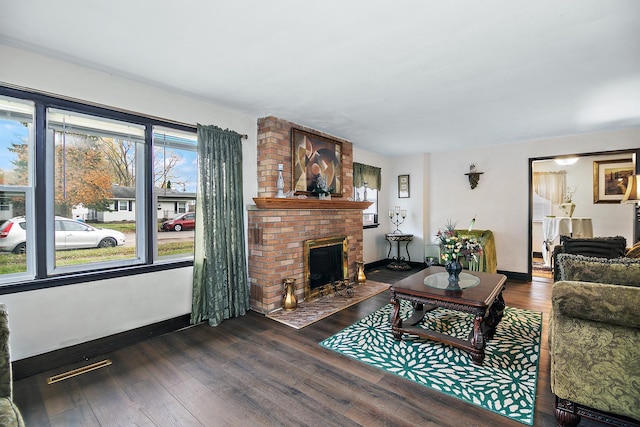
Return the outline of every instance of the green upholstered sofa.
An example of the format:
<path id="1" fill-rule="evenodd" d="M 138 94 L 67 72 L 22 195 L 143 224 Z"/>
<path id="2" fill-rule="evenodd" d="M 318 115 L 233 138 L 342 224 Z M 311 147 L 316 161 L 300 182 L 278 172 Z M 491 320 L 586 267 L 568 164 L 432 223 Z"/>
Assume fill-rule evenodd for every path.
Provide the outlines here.
<path id="1" fill-rule="evenodd" d="M 0 304 L 0 426 L 6 427 L 20 426 L 24 426 L 24 422 L 20 413 L 12 398 L 13 389 L 12 388 L 12 376 L 10 355 L 9 348 L 9 332 L 7 312 L 5 304 Z"/>
<path id="2" fill-rule="evenodd" d="M 574 426 L 578 424 L 582 416 L 603 421 L 622 420 L 620 425 L 640 425 L 640 259 L 625 258 L 607 259 L 560 253 L 557 258 L 560 280 L 553 284 L 549 336 L 551 389 L 556 396 L 556 416 L 559 426 Z"/>
<path id="3" fill-rule="evenodd" d="M 586 256 L 611 259 L 625 256 L 627 239 L 621 236 L 607 237 L 573 238 L 566 236 L 560 236 L 560 244 L 555 247 L 552 256 L 552 265 L 554 282 L 559 280 L 559 271 L 556 259 L 559 253 L 567 253 Z"/>

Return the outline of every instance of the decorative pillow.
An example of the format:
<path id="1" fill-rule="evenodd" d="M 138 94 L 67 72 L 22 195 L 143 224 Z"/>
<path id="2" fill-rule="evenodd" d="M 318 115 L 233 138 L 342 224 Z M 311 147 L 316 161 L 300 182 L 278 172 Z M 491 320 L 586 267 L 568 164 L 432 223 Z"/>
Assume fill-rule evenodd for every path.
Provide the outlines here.
<path id="1" fill-rule="evenodd" d="M 560 242 L 563 247 L 562 252 L 594 257 L 609 258 L 616 258 L 625 256 L 626 246 L 626 240 L 623 236 L 607 237 L 581 238 L 573 238 L 566 236 L 561 236 Z"/>
<path id="2" fill-rule="evenodd" d="M 559 270 L 559 279 L 566 281 L 578 281 L 618 285 L 640 286 L 640 259 L 624 258 L 607 259 L 562 253 L 558 254 L 557 263 Z"/>

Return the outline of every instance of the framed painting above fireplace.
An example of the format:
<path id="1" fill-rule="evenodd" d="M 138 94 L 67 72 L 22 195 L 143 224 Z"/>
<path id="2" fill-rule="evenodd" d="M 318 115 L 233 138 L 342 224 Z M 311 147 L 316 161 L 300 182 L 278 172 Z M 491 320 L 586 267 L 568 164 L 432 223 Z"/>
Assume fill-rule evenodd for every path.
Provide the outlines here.
<path id="1" fill-rule="evenodd" d="M 333 196 L 342 197 L 342 142 L 295 128 L 291 128 L 292 156 L 292 171 L 293 187 L 297 195 L 317 195 L 325 191 Z"/>

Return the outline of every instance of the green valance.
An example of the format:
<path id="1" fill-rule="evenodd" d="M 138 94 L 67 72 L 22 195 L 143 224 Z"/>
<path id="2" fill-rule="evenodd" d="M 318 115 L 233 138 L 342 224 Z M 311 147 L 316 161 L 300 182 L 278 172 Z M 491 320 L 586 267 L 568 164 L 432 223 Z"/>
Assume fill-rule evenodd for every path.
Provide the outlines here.
<path id="1" fill-rule="evenodd" d="M 381 168 L 354 162 L 353 165 L 353 184 L 355 188 L 362 187 L 366 182 L 369 189 L 381 190 Z"/>

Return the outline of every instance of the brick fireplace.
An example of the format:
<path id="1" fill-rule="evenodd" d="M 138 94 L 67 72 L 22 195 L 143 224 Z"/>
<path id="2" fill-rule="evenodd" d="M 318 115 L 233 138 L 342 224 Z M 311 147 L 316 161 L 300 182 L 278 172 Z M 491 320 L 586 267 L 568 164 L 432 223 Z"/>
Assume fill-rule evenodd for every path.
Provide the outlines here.
<path id="1" fill-rule="evenodd" d="M 353 192 L 353 152 L 351 142 L 310 129 L 271 116 L 258 120 L 258 166 L 258 195 L 255 206 L 251 206 L 248 211 L 248 262 L 251 309 L 261 313 L 268 313 L 280 308 L 282 300 L 283 278 L 296 278 L 295 294 L 299 302 L 304 299 L 304 240 L 341 236 L 347 236 L 348 278 L 354 278 L 356 271 L 356 262 L 363 259 L 363 247 L 362 210 L 367 206 L 366 202 L 354 202 L 346 200 Z M 342 197 L 329 200 L 287 198 L 275 200 L 278 163 L 284 165 L 285 192 L 292 188 L 291 170 L 292 166 L 290 131 L 292 127 L 342 141 Z"/>

